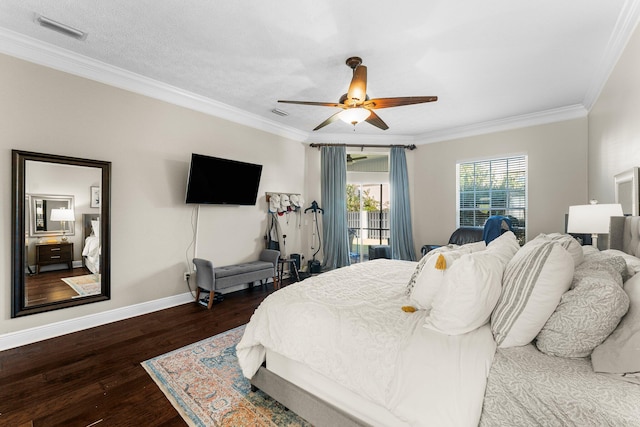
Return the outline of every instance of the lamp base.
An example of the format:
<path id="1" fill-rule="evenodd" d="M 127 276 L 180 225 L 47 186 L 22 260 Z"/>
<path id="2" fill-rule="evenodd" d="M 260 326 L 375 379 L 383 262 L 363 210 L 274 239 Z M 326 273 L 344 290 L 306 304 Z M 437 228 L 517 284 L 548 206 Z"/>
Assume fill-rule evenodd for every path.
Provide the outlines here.
<path id="1" fill-rule="evenodd" d="M 592 241 L 592 246 L 597 249 L 598 249 L 598 234 L 593 234 L 591 235 Z"/>
<path id="2" fill-rule="evenodd" d="M 65 235 L 63 235 L 60 239 L 61 242 L 66 243 L 68 241 L 68 237 Z"/>

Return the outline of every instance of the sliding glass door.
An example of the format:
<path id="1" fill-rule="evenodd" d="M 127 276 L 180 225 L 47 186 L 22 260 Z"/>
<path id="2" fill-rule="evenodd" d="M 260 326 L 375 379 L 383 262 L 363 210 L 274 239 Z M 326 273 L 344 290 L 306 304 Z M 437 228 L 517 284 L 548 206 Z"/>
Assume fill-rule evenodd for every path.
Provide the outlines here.
<path id="1" fill-rule="evenodd" d="M 388 245 L 390 233 L 389 214 L 389 185 L 385 183 L 361 184 L 347 184 L 347 216 L 349 230 L 350 252 L 351 263 L 363 262 L 369 260 L 369 246 Z"/>

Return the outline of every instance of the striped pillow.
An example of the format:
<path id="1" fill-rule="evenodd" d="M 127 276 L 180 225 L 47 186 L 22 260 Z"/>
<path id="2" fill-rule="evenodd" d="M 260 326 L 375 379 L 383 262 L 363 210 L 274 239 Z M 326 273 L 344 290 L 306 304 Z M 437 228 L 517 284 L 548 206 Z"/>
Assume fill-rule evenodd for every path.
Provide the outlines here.
<path id="1" fill-rule="evenodd" d="M 503 278 L 502 292 L 491 318 L 492 331 L 498 346 L 502 348 L 529 344 L 540 331 L 557 306 L 563 293 L 569 289 L 574 271 L 574 260 L 567 250 L 555 241 L 543 239 L 534 239 L 521 248 L 507 265 Z"/>
<path id="2" fill-rule="evenodd" d="M 550 234 L 541 234 L 536 237 L 536 239 L 543 239 L 552 240 L 557 242 L 563 247 L 573 256 L 575 268 L 582 264 L 584 259 L 584 255 L 582 247 L 578 241 L 572 236 L 568 234 L 552 233 Z"/>

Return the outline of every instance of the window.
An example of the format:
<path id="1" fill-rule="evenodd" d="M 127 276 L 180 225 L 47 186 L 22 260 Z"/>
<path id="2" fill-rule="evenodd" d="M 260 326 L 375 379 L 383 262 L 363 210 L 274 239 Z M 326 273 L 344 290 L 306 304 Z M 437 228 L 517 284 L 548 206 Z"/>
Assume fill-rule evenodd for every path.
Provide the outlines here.
<path id="1" fill-rule="evenodd" d="M 527 201 L 526 197 L 527 177 L 527 156 L 519 156 L 506 158 L 464 163 L 457 164 L 458 192 L 458 226 L 483 226 L 487 218 L 492 215 L 501 215 L 511 217 L 514 232 L 521 245 L 526 241 L 526 217 Z"/>

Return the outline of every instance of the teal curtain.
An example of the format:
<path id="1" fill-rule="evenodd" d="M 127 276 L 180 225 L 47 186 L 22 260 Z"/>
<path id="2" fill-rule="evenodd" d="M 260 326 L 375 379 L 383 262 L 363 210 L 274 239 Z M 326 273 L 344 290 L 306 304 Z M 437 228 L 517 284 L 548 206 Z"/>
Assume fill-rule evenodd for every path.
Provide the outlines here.
<path id="1" fill-rule="evenodd" d="M 347 218 L 346 171 L 346 146 L 323 146 L 321 150 L 321 187 L 322 207 L 324 211 L 322 218 L 322 231 L 324 246 L 324 256 L 323 269 L 330 270 L 350 265 Z"/>
<path id="2" fill-rule="evenodd" d="M 396 259 L 416 261 L 416 257 L 414 248 L 410 207 L 409 188 L 405 151 L 403 147 L 392 147 L 390 154 L 390 242 L 392 258 Z"/>

